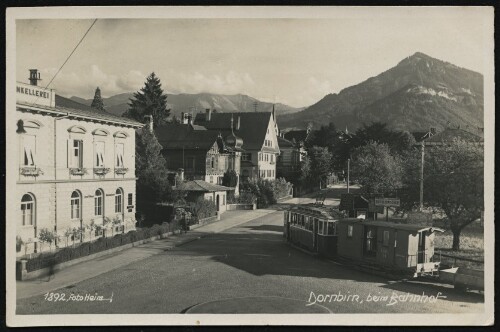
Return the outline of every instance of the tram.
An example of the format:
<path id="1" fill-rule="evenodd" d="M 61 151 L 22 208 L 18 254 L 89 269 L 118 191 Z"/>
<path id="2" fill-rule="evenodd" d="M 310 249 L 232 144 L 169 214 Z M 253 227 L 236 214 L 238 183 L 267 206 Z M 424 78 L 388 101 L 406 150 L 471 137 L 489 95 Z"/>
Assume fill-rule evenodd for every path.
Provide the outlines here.
<path id="1" fill-rule="evenodd" d="M 337 210 L 320 205 L 310 204 L 308 205 L 297 205 L 290 208 L 284 213 L 284 237 L 289 243 L 313 253 L 345 262 L 347 264 L 392 273 L 402 274 L 415 277 L 426 275 L 438 275 L 440 266 L 440 257 L 434 253 L 434 237 L 436 232 L 443 232 L 442 229 L 428 226 L 393 222 L 386 222 L 356 218 L 346 218 Z"/>
<path id="2" fill-rule="evenodd" d="M 337 222 L 341 216 L 339 213 L 324 206 L 310 204 L 308 205 L 299 205 L 295 206 L 284 212 L 284 236 L 289 243 L 326 257 L 335 257 L 337 248 Z"/>

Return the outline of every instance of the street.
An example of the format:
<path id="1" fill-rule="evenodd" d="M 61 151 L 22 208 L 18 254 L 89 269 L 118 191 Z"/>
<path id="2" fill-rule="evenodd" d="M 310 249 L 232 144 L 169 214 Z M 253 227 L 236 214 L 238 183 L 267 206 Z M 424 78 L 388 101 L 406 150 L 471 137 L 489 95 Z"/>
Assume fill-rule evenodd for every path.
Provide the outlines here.
<path id="1" fill-rule="evenodd" d="M 74 284 L 49 293 L 17 300 L 17 314 L 70 314 L 199 313 L 458 313 L 482 312 L 484 308 L 483 296 L 475 293 L 463 294 L 446 285 L 424 283 L 420 281 L 406 281 L 389 280 L 351 269 L 325 259 L 313 257 L 288 245 L 282 237 L 282 211 L 278 210 L 218 233 L 210 233 L 199 239 Z M 427 302 L 414 296 L 423 294 L 432 297 Z M 97 296 L 94 301 L 91 296 Z"/>

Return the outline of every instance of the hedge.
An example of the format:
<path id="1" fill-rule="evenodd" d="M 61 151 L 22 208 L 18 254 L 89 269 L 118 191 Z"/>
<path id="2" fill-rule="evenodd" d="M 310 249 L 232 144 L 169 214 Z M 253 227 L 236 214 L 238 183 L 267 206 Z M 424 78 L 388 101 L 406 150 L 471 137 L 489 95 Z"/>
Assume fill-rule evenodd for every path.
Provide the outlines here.
<path id="1" fill-rule="evenodd" d="M 156 224 L 149 228 L 138 229 L 124 234 L 118 234 L 112 237 L 106 238 L 101 237 L 93 242 L 85 242 L 76 247 L 66 247 L 54 253 L 43 253 L 36 257 L 27 260 L 26 268 L 28 273 L 40 269 L 48 267 L 52 265 L 58 264 L 103 251 L 141 240 L 147 239 L 157 235 L 164 234 L 178 229 L 178 224 L 174 220 L 171 223 L 159 225 Z"/>

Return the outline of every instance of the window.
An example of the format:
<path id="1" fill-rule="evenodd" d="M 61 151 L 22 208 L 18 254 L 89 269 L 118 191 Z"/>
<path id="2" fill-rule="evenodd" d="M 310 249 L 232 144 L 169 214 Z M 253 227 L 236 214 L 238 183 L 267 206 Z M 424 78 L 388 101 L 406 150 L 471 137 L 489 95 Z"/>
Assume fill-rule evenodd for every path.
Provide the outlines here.
<path id="1" fill-rule="evenodd" d="M 383 234 L 383 244 L 384 246 L 388 246 L 389 244 L 389 231 L 384 231 Z"/>
<path id="2" fill-rule="evenodd" d="M 271 159 L 271 160 L 269 161 L 274 162 L 274 155 L 272 154 L 270 155 Z"/>
<path id="3" fill-rule="evenodd" d="M 34 197 L 30 194 L 26 194 L 22 196 L 21 205 L 21 217 L 22 225 L 25 226 L 31 226 L 35 225 L 35 202 Z"/>
<path id="4" fill-rule="evenodd" d="M 347 232 L 347 236 L 348 238 L 352 238 L 353 236 L 353 225 L 348 225 Z"/>
<path id="5" fill-rule="evenodd" d="M 332 222 L 327 222 L 327 226 L 326 233 L 328 235 L 335 235 L 335 224 Z"/>
<path id="6" fill-rule="evenodd" d="M 94 147 L 95 161 L 94 166 L 97 167 L 104 167 L 104 149 L 105 143 L 100 141 L 94 143 Z"/>
<path id="7" fill-rule="evenodd" d="M 74 190 L 71 196 L 71 219 L 80 219 L 81 203 L 81 196 L 79 192 Z"/>
<path id="8" fill-rule="evenodd" d="M 241 160 L 244 161 L 251 161 L 251 153 L 242 153 L 241 156 Z"/>
<path id="9" fill-rule="evenodd" d="M 130 193 L 128 195 L 128 205 L 131 206 L 133 205 L 133 195 L 134 194 Z"/>
<path id="10" fill-rule="evenodd" d="M 123 156 L 124 152 L 124 144 L 122 143 L 117 143 L 115 146 L 115 167 L 118 168 L 123 168 L 124 166 Z"/>
<path id="11" fill-rule="evenodd" d="M 80 168 L 83 167 L 83 141 L 81 140 L 70 140 L 70 147 L 71 147 L 69 155 L 69 163 L 70 167 Z"/>
<path id="12" fill-rule="evenodd" d="M 213 183 L 213 176 L 210 176 L 210 183 Z"/>
<path id="13" fill-rule="evenodd" d="M 22 137 L 23 151 L 23 158 L 22 165 L 24 166 L 31 167 L 29 166 L 34 167 L 35 166 L 36 146 L 36 136 L 29 135 L 25 135 Z"/>
<path id="14" fill-rule="evenodd" d="M 211 168 L 215 168 L 215 159 L 213 156 L 211 159 Z M 211 182 L 212 184 L 212 181 Z"/>
<path id="15" fill-rule="evenodd" d="M 115 213 L 122 213 L 123 209 L 123 190 L 120 188 L 119 187 L 116 191 L 115 196 Z"/>
<path id="16" fill-rule="evenodd" d="M 262 154 L 260 153 L 258 153 L 258 157 L 259 161 L 262 161 Z"/>
<path id="17" fill-rule="evenodd" d="M 103 198 L 104 196 L 102 190 L 98 189 L 97 191 L 96 189 L 94 200 L 95 211 L 94 212 L 95 216 L 103 216 Z"/>

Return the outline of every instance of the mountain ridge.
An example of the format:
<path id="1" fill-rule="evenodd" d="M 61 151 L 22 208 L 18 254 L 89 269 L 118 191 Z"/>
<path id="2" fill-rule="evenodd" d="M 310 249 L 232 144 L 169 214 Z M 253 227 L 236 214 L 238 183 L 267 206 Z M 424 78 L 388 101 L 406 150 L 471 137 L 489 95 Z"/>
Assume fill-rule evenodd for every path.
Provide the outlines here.
<path id="1" fill-rule="evenodd" d="M 221 112 L 249 112 L 254 111 L 254 103 L 257 103 L 257 111 L 271 111 L 273 107 L 273 103 L 263 102 L 253 97 L 243 94 L 238 94 L 230 95 L 206 93 L 191 94 L 187 93 L 171 94 L 167 94 L 167 107 L 171 109 L 171 116 L 175 116 L 180 117 L 182 112 L 195 112 L 203 111 L 207 108 L 215 109 Z M 116 115 L 122 115 L 128 108 L 129 99 L 133 97 L 133 92 L 114 95 L 103 99 L 106 111 Z M 298 108 L 279 103 L 274 104 L 277 114 L 288 114 L 300 111 L 305 108 Z M 93 99 L 86 99 L 73 95 L 70 99 L 86 105 L 91 105 Z"/>
<path id="2" fill-rule="evenodd" d="M 356 129 L 364 123 L 375 122 L 383 122 L 393 129 L 414 131 L 419 130 L 427 130 L 431 125 L 441 130 L 450 123 L 456 125 L 476 127 L 483 127 L 483 78 L 481 74 L 429 56 L 419 52 L 405 58 L 395 66 L 377 75 L 357 84 L 343 89 L 338 93 L 328 94 L 316 103 L 297 113 L 282 116 L 278 121 L 280 128 L 304 128 L 311 122 L 315 127 L 332 121 L 339 129 L 347 126 L 351 129 Z"/>

